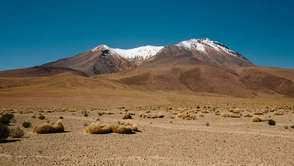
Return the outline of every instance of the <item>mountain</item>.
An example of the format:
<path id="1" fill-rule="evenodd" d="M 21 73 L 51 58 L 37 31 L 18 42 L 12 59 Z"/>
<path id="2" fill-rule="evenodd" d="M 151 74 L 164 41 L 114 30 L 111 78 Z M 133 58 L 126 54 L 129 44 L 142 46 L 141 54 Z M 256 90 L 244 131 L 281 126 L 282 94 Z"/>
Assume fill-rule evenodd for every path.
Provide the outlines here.
<path id="1" fill-rule="evenodd" d="M 211 65 L 228 66 L 236 67 L 245 66 L 255 66 L 243 56 L 235 51 L 232 50 L 220 42 L 212 41 L 207 38 L 201 39 L 193 39 L 181 42 L 175 45 L 171 45 L 163 47 L 161 46 L 149 46 L 151 45 L 130 49 L 111 48 L 105 45 L 101 45 L 82 53 L 72 57 L 60 60 L 43 65 L 44 66 L 69 68 L 83 72 L 90 76 L 101 74 L 107 74 L 132 69 L 150 62 L 155 63 L 162 63 L 176 58 L 176 61 L 183 63 L 195 63 Z"/>
<path id="2" fill-rule="evenodd" d="M 0 90 L 4 90 L 8 88 L 48 88 L 81 88 L 93 90 L 102 88 L 108 90 L 137 91 L 170 91 L 191 94 L 197 93 L 204 94 L 214 94 L 238 97 L 294 97 L 294 70 L 288 69 L 282 69 L 256 66 L 239 53 L 218 42 L 204 38 L 202 39 L 194 39 L 183 41 L 175 45 L 159 46 L 144 46 L 128 50 L 120 49 L 113 49 L 105 45 L 100 45 L 92 49 L 72 57 L 67 58 L 48 63 L 43 65 L 25 69 L 20 69 L 0 72 Z"/>
<path id="3" fill-rule="evenodd" d="M 181 42 L 176 45 L 172 45 L 166 46 L 158 52 L 155 56 L 151 57 L 148 61 L 159 63 L 158 60 L 162 62 L 174 59 L 173 61 L 184 63 L 194 63 L 211 65 L 224 66 L 238 67 L 245 66 L 254 66 L 250 61 L 240 54 L 230 49 L 225 45 L 218 42 L 212 41 L 206 38 L 201 39 L 193 39 Z"/>
<path id="4" fill-rule="evenodd" d="M 124 58 L 107 46 L 105 45 L 101 45 L 97 47 L 96 47 L 91 50 L 85 52 L 72 57 L 63 59 L 53 62 L 45 64 L 42 66 L 49 67 L 63 67 L 78 70 L 85 73 L 90 76 L 96 75 L 99 74 L 108 74 L 126 70 L 131 69 L 135 67 L 135 65 Z"/>

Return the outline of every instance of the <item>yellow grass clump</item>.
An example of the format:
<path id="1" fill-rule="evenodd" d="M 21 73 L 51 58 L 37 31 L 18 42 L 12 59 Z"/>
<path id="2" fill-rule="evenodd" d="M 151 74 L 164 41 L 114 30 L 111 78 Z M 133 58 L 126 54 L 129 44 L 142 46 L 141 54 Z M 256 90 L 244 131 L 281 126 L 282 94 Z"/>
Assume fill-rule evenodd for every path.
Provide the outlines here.
<path id="1" fill-rule="evenodd" d="M 140 112 L 139 117 L 144 118 L 153 118 L 151 119 L 160 118 L 164 118 L 164 115 L 163 114 L 159 112 L 158 114 L 143 113 L 141 113 Z"/>
<path id="2" fill-rule="evenodd" d="M 132 119 L 132 118 L 131 114 L 127 113 L 121 118 L 124 119 Z"/>
<path id="3" fill-rule="evenodd" d="M 64 127 L 62 123 L 62 120 L 60 119 L 53 125 L 49 123 L 46 123 L 36 126 L 33 131 L 35 133 L 42 134 L 49 133 L 53 133 L 64 132 Z"/>
<path id="4" fill-rule="evenodd" d="M 252 122 L 260 122 L 267 121 L 269 120 L 258 117 L 253 117 L 252 120 Z"/>
<path id="5" fill-rule="evenodd" d="M 90 125 L 89 126 L 86 130 L 87 133 L 92 134 L 107 134 L 112 132 L 112 128 L 114 128 L 114 125 L 108 124 L 100 124 L 100 122 L 98 121 L 95 123 L 93 123 Z"/>
<path id="6" fill-rule="evenodd" d="M 86 132 L 90 134 L 107 134 L 111 133 L 126 134 L 133 134 L 135 130 L 136 131 L 139 131 L 137 125 L 131 121 L 127 121 L 123 123 L 120 124 L 122 125 L 117 125 L 110 123 L 106 123 L 102 124 L 98 121 L 94 123 L 93 123 L 86 128 Z"/>
<path id="7" fill-rule="evenodd" d="M 272 114 L 277 115 L 284 115 L 284 111 L 276 111 Z"/>
<path id="8" fill-rule="evenodd" d="M 114 133 L 125 134 L 133 134 L 133 131 L 131 127 L 129 126 L 116 126 L 113 130 Z"/>
<path id="9" fill-rule="evenodd" d="M 129 120 L 128 120 L 122 124 L 124 125 L 122 126 L 129 126 L 132 130 L 133 131 L 139 131 L 137 126 L 138 125 Z"/>
<path id="10" fill-rule="evenodd" d="M 221 114 L 221 117 L 232 118 L 241 118 L 241 115 L 237 114 L 228 114 L 225 113 Z"/>

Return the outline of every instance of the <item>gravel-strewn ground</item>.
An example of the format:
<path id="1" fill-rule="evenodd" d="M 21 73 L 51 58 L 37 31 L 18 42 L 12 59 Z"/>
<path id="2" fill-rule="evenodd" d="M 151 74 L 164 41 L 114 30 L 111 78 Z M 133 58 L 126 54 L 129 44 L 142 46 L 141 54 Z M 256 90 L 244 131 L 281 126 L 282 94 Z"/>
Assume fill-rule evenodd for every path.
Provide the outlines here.
<path id="1" fill-rule="evenodd" d="M 26 133 L 24 137 L 15 142 L 9 141 L 0 143 L 0 166 L 25 165 L 131 165 L 137 166 L 140 165 L 189 165 L 193 166 L 198 165 L 262 165 L 266 166 L 273 165 L 278 165 L 289 166 L 294 165 L 294 129 L 285 129 L 284 124 L 289 126 L 294 124 L 294 114 L 290 112 L 280 116 L 275 116 L 269 113 L 265 117 L 271 116 L 277 122 L 277 126 L 270 126 L 265 122 L 255 123 L 251 122 L 251 118 L 224 118 L 213 113 L 206 114 L 203 118 L 197 117 L 197 120 L 170 119 L 170 112 L 163 112 L 165 116 L 163 119 L 145 119 L 139 118 L 139 112 L 136 113 L 133 120 L 138 126 L 141 131 L 131 135 L 110 134 L 100 135 L 90 135 L 85 132 L 84 122 L 89 124 L 99 117 L 102 122 L 112 122 L 123 121 L 119 110 L 111 110 L 116 114 L 108 115 L 98 116 L 97 111 L 90 112 L 88 117 L 84 117 L 80 112 L 63 112 L 43 113 L 50 122 L 55 122 L 60 116 L 64 116 L 63 124 L 67 132 L 55 134 L 36 134 L 32 132 L 33 127 L 45 121 L 30 117 L 37 113 L 15 114 L 16 123 L 11 125 L 10 127 L 20 126 L 24 120 L 28 120 L 34 124 L 32 128 L 24 129 Z M 205 126 L 206 122 L 209 122 L 209 126 Z M 155 110 L 150 112 L 160 112 Z"/>

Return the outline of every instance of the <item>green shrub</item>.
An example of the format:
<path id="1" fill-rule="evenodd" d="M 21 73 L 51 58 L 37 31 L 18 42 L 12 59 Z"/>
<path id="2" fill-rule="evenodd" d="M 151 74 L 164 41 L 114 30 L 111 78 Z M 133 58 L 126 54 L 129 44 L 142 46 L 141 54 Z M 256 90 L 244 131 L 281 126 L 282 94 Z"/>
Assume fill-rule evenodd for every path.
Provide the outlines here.
<path id="1" fill-rule="evenodd" d="M 10 137 L 15 138 L 19 138 L 23 136 L 24 135 L 24 131 L 18 127 L 16 128 L 14 128 L 10 129 L 9 134 Z"/>
<path id="2" fill-rule="evenodd" d="M 14 118 L 14 114 L 13 114 L 6 113 L 2 115 L 2 117 L 6 117 L 10 120 Z"/>
<path id="3" fill-rule="evenodd" d="M 4 140 L 8 138 L 9 134 L 9 130 L 7 126 L 5 125 L 0 123 L 0 140 Z"/>
<path id="4" fill-rule="evenodd" d="M 271 119 L 271 120 L 268 121 L 268 124 L 273 126 L 277 124 L 276 123 L 275 121 Z"/>
<path id="5" fill-rule="evenodd" d="M 5 125 L 9 125 L 9 124 L 14 117 L 14 114 L 13 114 L 6 113 L 2 115 L 0 119 L 0 123 Z"/>
<path id="6" fill-rule="evenodd" d="M 23 127 L 26 128 L 30 128 L 32 124 L 30 124 L 32 123 L 28 121 L 24 121 L 22 124 Z"/>
<path id="7" fill-rule="evenodd" d="M 0 124 L 7 125 L 9 125 L 10 121 L 10 119 L 6 117 L 2 116 L 1 118 L 0 116 Z"/>

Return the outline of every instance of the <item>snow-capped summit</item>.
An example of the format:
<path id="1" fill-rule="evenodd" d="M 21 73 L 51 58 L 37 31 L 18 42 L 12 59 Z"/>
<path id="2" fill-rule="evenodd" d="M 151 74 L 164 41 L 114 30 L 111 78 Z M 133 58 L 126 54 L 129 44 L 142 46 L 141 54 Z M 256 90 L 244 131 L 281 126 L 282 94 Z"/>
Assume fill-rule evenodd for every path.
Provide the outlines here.
<path id="1" fill-rule="evenodd" d="M 90 50 L 93 52 L 94 52 L 101 49 L 108 49 L 110 48 L 106 45 L 102 44 L 103 45 L 100 45 Z"/>
<path id="2" fill-rule="evenodd" d="M 136 57 L 145 59 L 156 54 L 159 50 L 163 48 L 163 46 L 154 46 L 146 45 L 148 46 L 143 46 L 131 49 L 120 49 L 118 48 L 112 49 L 116 52 L 123 57 L 127 59 L 132 59 L 136 58 Z"/>
<path id="3" fill-rule="evenodd" d="M 216 41 L 213 41 L 207 38 L 203 38 L 199 39 L 192 39 L 180 42 L 175 46 L 179 46 L 188 49 L 196 49 L 196 50 L 201 52 L 205 54 L 208 54 L 208 50 L 211 49 L 215 50 L 213 51 L 224 52 L 230 55 L 237 57 L 241 57 L 242 56 L 238 53 L 228 48 L 228 47 L 221 43 Z"/>

